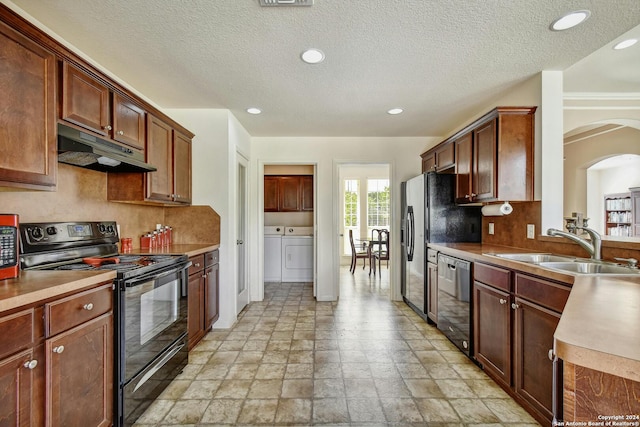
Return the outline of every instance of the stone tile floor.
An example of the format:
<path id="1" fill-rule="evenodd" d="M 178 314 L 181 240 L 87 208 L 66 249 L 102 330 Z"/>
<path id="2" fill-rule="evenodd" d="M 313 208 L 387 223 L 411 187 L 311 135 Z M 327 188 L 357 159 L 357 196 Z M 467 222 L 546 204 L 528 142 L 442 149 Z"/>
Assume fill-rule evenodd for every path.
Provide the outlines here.
<path id="1" fill-rule="evenodd" d="M 211 331 L 190 354 L 189 363 L 183 372 L 137 421 L 136 426 L 296 425 L 393 426 L 538 426 L 535 420 L 457 349 L 435 328 L 425 323 L 405 303 L 389 301 L 388 270 L 383 268 L 382 278 L 370 276 L 359 268 L 353 276 L 345 267 L 341 270 L 339 302 L 315 302 L 310 284 L 290 283 L 272 283 L 265 285 L 265 301 L 251 303 L 242 313 L 232 329 Z"/>

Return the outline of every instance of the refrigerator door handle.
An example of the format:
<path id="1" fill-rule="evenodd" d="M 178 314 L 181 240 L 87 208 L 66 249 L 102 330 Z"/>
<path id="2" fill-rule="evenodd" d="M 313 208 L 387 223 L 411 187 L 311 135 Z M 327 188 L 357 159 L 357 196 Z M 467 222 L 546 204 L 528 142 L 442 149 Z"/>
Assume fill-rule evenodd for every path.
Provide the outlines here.
<path id="1" fill-rule="evenodd" d="M 415 228 L 414 217 L 413 206 L 408 206 L 408 210 L 407 215 L 408 215 L 407 230 L 407 235 L 408 233 L 407 240 L 408 240 L 407 245 L 407 261 L 413 261 L 414 250 L 415 236 Z"/>

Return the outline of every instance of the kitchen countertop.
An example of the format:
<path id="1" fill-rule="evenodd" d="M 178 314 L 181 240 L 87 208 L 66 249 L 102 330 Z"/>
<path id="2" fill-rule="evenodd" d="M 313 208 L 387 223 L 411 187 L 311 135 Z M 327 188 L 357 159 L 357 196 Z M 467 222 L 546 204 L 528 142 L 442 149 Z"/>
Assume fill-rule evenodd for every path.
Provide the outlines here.
<path id="1" fill-rule="evenodd" d="M 117 272 L 111 270 L 91 271 L 63 271 L 29 270 L 21 271 L 19 277 L 0 281 L 0 312 L 31 304 L 72 292 L 76 292 L 103 282 L 114 281 Z M 202 254 L 219 248 L 219 244 L 177 244 L 166 248 L 150 250 L 135 249 L 130 253 L 139 254 L 185 254 L 190 257 Z"/>
<path id="2" fill-rule="evenodd" d="M 541 276 L 573 285 L 554 336 L 554 351 L 559 358 L 567 362 L 636 381 L 640 381 L 640 277 L 598 276 L 564 274 L 526 263 L 485 255 L 489 253 L 529 253 L 533 251 L 502 246 L 467 243 L 429 244 L 431 248 L 470 260 L 488 263 Z"/>

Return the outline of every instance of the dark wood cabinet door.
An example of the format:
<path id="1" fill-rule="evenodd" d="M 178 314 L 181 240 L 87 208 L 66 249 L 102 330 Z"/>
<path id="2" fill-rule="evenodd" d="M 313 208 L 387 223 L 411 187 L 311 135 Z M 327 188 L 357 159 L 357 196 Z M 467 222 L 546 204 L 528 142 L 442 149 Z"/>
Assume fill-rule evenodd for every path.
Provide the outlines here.
<path id="1" fill-rule="evenodd" d="M 192 142 L 190 138 L 174 130 L 173 137 L 173 150 L 174 166 L 173 171 L 174 201 L 184 203 L 191 203 L 192 197 L 191 193 L 192 183 Z"/>
<path id="2" fill-rule="evenodd" d="M 470 201 L 471 191 L 473 148 L 473 133 L 469 133 L 455 140 L 456 166 L 455 165 L 456 178 L 456 202 L 461 203 L 467 203 Z"/>
<path id="3" fill-rule="evenodd" d="M 314 211 L 314 201 L 313 194 L 314 196 L 313 185 L 313 176 L 301 176 L 301 211 Z"/>
<path id="4" fill-rule="evenodd" d="M 45 349 L 47 385 L 46 396 L 46 423 L 47 427 L 68 426 L 95 426 L 106 427 L 112 425 L 113 415 L 113 342 L 112 333 L 113 327 L 112 314 L 108 313 L 45 341 Z"/>
<path id="5" fill-rule="evenodd" d="M 41 418 L 36 412 L 43 412 L 37 405 L 42 400 L 35 397 L 40 394 L 37 388 L 38 383 L 36 375 L 43 376 L 44 360 L 36 355 L 33 349 L 28 349 L 10 357 L 0 360 L 0 424 L 4 426 L 26 427 L 40 425 L 41 421 L 36 421 Z"/>
<path id="6" fill-rule="evenodd" d="M 300 210 L 300 176 L 280 176 L 279 191 L 279 212 L 291 212 Z"/>
<path id="7" fill-rule="evenodd" d="M 56 119 L 56 61 L 54 55 L 0 21 L 0 154 L 0 186 L 5 186 L 54 191 L 56 184 L 57 158 Z"/>
<path id="8" fill-rule="evenodd" d="M 205 270 L 205 286 L 206 306 L 205 310 L 206 314 L 205 330 L 209 330 L 214 323 L 218 320 L 219 316 L 219 264 L 214 264 L 213 266 L 209 267 Z"/>
<path id="9" fill-rule="evenodd" d="M 436 158 L 435 153 L 434 151 L 430 151 L 422 155 L 422 172 L 424 173 L 432 171 L 435 171 L 436 167 Z"/>
<path id="10" fill-rule="evenodd" d="M 508 386 L 511 386 L 511 306 L 510 294 L 485 285 L 476 281 L 474 285 L 474 341 L 476 358 L 483 366 L 484 370 L 494 378 Z"/>
<path id="11" fill-rule="evenodd" d="M 278 212 L 279 194 L 279 177 L 275 176 L 264 176 L 264 212 Z"/>
<path id="12" fill-rule="evenodd" d="M 173 155 L 173 131 L 171 126 L 159 119 L 151 115 L 148 115 L 148 141 L 146 149 L 146 161 L 156 167 L 157 171 L 146 174 L 147 181 L 146 197 L 152 200 L 165 201 L 171 201 L 173 192 L 173 176 L 172 178 L 173 165 L 172 161 Z"/>
<path id="13" fill-rule="evenodd" d="M 203 270 L 189 276 L 188 287 L 188 334 L 189 350 L 193 348 L 204 335 L 204 323 L 205 314 L 203 308 L 205 299 L 203 294 L 204 284 Z"/>
<path id="14" fill-rule="evenodd" d="M 62 64 L 63 84 L 61 118 L 66 121 L 76 124 L 104 136 L 110 136 L 109 89 L 80 70 L 66 62 Z"/>
<path id="15" fill-rule="evenodd" d="M 113 138 L 117 141 L 143 151 L 145 147 L 145 111 L 131 101 L 123 97 L 116 93 L 113 93 Z"/>
<path id="16" fill-rule="evenodd" d="M 497 159 L 496 154 L 497 147 L 496 134 L 496 120 L 492 120 L 487 123 L 475 129 L 473 133 L 474 143 L 474 153 L 472 187 L 472 191 L 473 201 L 492 200 L 496 198 L 496 187 L 497 183 L 496 164 Z"/>
<path id="17" fill-rule="evenodd" d="M 560 314 L 516 297 L 515 301 L 516 305 L 514 326 L 515 330 L 515 347 L 514 368 L 515 392 L 551 422 L 553 417 L 552 410 L 553 388 L 553 363 L 550 353 L 553 347 L 553 335 L 560 318 Z"/>
<path id="18" fill-rule="evenodd" d="M 436 171 L 442 171 L 455 166 L 455 144 L 451 141 L 439 145 L 436 149 L 435 153 L 436 163 Z"/>

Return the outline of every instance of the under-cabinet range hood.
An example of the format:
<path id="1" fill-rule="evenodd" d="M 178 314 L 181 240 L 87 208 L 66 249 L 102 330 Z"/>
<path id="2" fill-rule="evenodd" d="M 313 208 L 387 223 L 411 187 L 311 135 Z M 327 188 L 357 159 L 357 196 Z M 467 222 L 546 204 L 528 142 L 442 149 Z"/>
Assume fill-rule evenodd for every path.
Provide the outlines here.
<path id="1" fill-rule="evenodd" d="M 143 154 L 133 150 L 64 125 L 58 123 L 58 161 L 64 163 L 99 171 L 108 172 L 152 172 L 158 170 L 155 166 L 145 163 Z"/>

